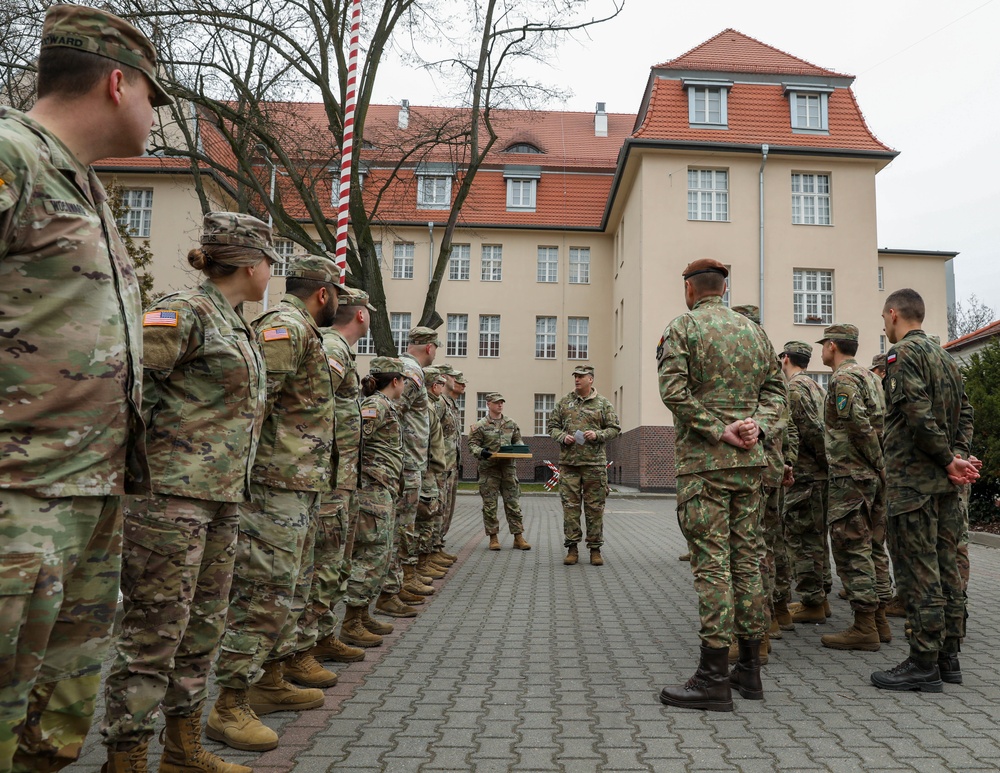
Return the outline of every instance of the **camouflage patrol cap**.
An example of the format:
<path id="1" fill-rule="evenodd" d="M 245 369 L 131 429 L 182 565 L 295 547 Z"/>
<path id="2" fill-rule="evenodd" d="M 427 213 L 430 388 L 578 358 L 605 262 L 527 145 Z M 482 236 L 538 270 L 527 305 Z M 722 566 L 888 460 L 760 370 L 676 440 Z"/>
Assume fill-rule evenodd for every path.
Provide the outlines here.
<path id="1" fill-rule="evenodd" d="M 790 341 L 785 344 L 782 351 L 783 354 L 792 354 L 804 357 L 808 359 L 811 358 L 813 351 L 812 345 L 806 342 L 800 341 Z"/>
<path id="2" fill-rule="evenodd" d="M 201 245 L 225 245 L 246 247 L 259 250 L 275 263 L 282 263 L 282 258 L 273 250 L 272 230 L 266 223 L 248 214 L 232 212 L 209 212 L 204 217 Z"/>
<path id="3" fill-rule="evenodd" d="M 372 359 L 369 368 L 370 374 L 383 373 L 395 373 L 404 374 L 404 363 L 397 357 L 377 356 Z"/>
<path id="4" fill-rule="evenodd" d="M 829 326 L 824 329 L 823 337 L 816 342 L 822 343 L 828 340 L 858 341 L 858 328 L 854 325 L 847 323 L 836 323 Z"/>
<path id="5" fill-rule="evenodd" d="M 468 383 L 464 376 L 464 373 L 456 370 L 453 374 L 454 381 L 458 384 L 465 385 Z"/>
<path id="6" fill-rule="evenodd" d="M 732 311 L 740 314 L 746 317 L 755 323 L 760 324 L 760 314 L 759 307 L 755 305 L 747 304 L 745 305 L 739 305 L 731 307 Z"/>
<path id="7" fill-rule="evenodd" d="M 506 402 L 502 394 L 498 392 L 491 392 L 486 395 L 486 401 L 489 403 L 493 403 Z"/>
<path id="8" fill-rule="evenodd" d="M 871 367 L 872 371 L 877 368 L 884 370 L 886 369 L 886 354 L 878 354 L 873 357 Z"/>
<path id="9" fill-rule="evenodd" d="M 340 270 L 334 262 L 325 257 L 310 255 L 297 258 L 289 262 L 286 276 L 309 279 L 322 282 L 331 283 L 337 286 L 338 290 L 342 289 L 340 282 Z"/>
<path id="10" fill-rule="evenodd" d="M 433 344 L 439 347 L 442 345 L 435 330 L 428 327 L 419 326 L 412 328 L 409 332 L 409 344 L 421 345 Z"/>
<path id="11" fill-rule="evenodd" d="M 148 38 L 133 25 L 118 17 L 101 9 L 72 4 L 57 4 L 49 7 L 44 20 L 40 49 L 64 47 L 97 55 L 112 60 L 141 71 L 149 80 L 155 91 L 153 105 L 158 107 L 171 104 L 172 100 L 156 77 L 157 59 L 155 48 Z"/>
<path id="12" fill-rule="evenodd" d="M 369 295 L 363 290 L 356 288 L 351 288 L 346 286 L 340 288 L 339 298 L 338 302 L 340 306 L 363 306 L 372 311 L 377 310 L 370 303 Z"/>
<path id="13" fill-rule="evenodd" d="M 707 273 L 715 273 L 720 274 L 724 277 L 728 277 L 729 271 L 724 264 L 714 259 L 708 258 L 704 258 L 692 262 L 686 267 L 682 273 L 683 279 L 688 279 L 692 276 Z"/>
<path id="14" fill-rule="evenodd" d="M 442 363 L 434 366 L 441 374 L 448 375 L 453 375 L 457 372 L 450 364 L 446 364 Z"/>
<path id="15" fill-rule="evenodd" d="M 585 375 L 594 376 L 594 370 L 593 366 L 585 366 L 581 365 L 576 367 L 572 372 L 572 375 Z"/>

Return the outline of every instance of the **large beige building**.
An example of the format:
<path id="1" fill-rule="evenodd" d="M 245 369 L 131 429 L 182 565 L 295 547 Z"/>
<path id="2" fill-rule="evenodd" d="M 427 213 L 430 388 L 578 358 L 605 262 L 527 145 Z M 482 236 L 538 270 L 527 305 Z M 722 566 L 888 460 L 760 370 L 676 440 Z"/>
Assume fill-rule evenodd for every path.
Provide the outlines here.
<path id="1" fill-rule="evenodd" d="M 571 370 L 581 362 L 596 367 L 596 387 L 619 411 L 623 433 L 609 450 L 612 480 L 646 490 L 670 490 L 674 482 L 672 418 L 659 399 L 654 352 L 666 322 L 685 310 L 680 269 L 698 257 L 714 257 L 731 266 L 729 304 L 757 304 L 776 349 L 792 338 L 814 342 L 832 321 L 856 323 L 861 331 L 861 362 L 886 349 L 879 315 L 886 293 L 903 286 L 915 287 L 928 301 L 927 331 L 945 338 L 951 253 L 877 248 L 875 175 L 898 155 L 870 132 L 850 89 L 853 77 L 823 69 L 729 29 L 686 53 L 653 68 L 637 114 L 608 114 L 601 103 L 594 114 L 551 111 L 503 113 L 496 122 L 502 136 L 476 182 L 462 217 L 438 305 L 445 344 L 437 357 L 467 374 L 466 427 L 485 410 L 484 394 L 498 389 L 536 454 L 521 468 L 522 478 L 544 472 L 541 459 L 556 461 L 558 450 L 545 434 L 545 417 L 558 398 L 572 389 Z M 388 310 L 398 344 L 420 315 L 458 167 L 445 162 L 422 163 L 403 170 L 407 183 L 376 220 Z M 103 177 L 116 176 L 129 190 L 133 231 L 151 242 L 157 291 L 176 289 L 196 283 L 183 258 L 197 237 L 202 212 L 185 162 L 160 158 L 111 161 L 100 167 Z M 442 109 L 409 107 L 372 106 L 366 139 L 377 142 L 379 127 L 403 127 L 412 117 Z M 827 375 L 816 350 L 810 370 L 823 384 Z M 211 206 L 232 206 L 222 182 Z M 466 459 L 464 477 L 475 477 L 475 461 Z M 373 161 L 361 169 L 375 178 L 381 171 Z M 273 281 L 269 298 L 280 297 L 280 280 Z M 361 341 L 362 369 L 371 342 Z"/>

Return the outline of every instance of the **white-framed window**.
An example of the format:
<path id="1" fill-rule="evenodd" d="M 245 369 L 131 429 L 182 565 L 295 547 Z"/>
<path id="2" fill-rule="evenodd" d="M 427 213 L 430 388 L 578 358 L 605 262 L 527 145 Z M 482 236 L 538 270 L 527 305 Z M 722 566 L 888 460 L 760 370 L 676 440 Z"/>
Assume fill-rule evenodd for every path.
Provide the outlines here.
<path id="1" fill-rule="evenodd" d="M 885 335 L 879 335 L 879 354 L 885 354 L 887 350 L 887 339 Z"/>
<path id="2" fill-rule="evenodd" d="M 419 175 L 417 179 L 418 183 L 417 200 L 417 207 L 423 209 L 447 209 L 451 203 L 451 190 L 452 178 L 448 176 Z"/>
<path id="3" fill-rule="evenodd" d="M 356 345 L 356 350 L 357 354 L 366 355 L 370 355 L 375 354 L 375 348 L 370 329 L 364 337 L 360 338 Z"/>
<path id="4" fill-rule="evenodd" d="M 535 357 L 541 359 L 556 359 L 556 317 L 550 316 L 538 316 L 536 319 L 536 330 Z"/>
<path id="5" fill-rule="evenodd" d="M 478 421 L 488 417 L 488 405 L 486 397 L 488 393 L 482 392 L 477 392 L 477 411 L 476 420 Z"/>
<path id="6" fill-rule="evenodd" d="M 717 221 L 728 221 L 728 171 L 712 169 L 688 169 L 688 220 Z"/>
<path id="7" fill-rule="evenodd" d="M 590 248 L 584 247 L 570 247 L 569 252 L 569 284 L 590 284 Z"/>
<path id="8" fill-rule="evenodd" d="M 879 266 L 877 270 L 878 284 L 878 288 L 880 291 L 884 291 L 884 272 L 883 267 Z"/>
<path id="9" fill-rule="evenodd" d="M 793 130 L 803 130 L 809 132 L 823 132 L 828 130 L 828 94 L 797 91 L 791 91 L 790 96 L 791 125 Z"/>
<path id="10" fill-rule="evenodd" d="M 392 279 L 413 279 L 414 273 L 414 261 L 415 247 L 414 243 L 395 242 L 393 252 L 393 262 Z"/>
<path id="11" fill-rule="evenodd" d="M 821 270 L 793 269 L 793 311 L 795 324 L 806 324 L 829 325 L 833 323 L 833 271 Z"/>
<path id="12" fill-rule="evenodd" d="M 524 153 L 541 154 L 542 152 L 539 148 L 534 145 L 529 143 L 522 142 L 513 144 L 508 147 L 502 152 L 507 153 Z"/>
<path id="13" fill-rule="evenodd" d="M 500 315 L 480 315 L 479 322 L 480 333 L 479 336 L 479 357 L 496 358 L 500 356 Z"/>
<path id="14" fill-rule="evenodd" d="M 464 434 L 466 400 L 465 393 L 463 393 L 453 397 L 454 402 L 458 413 L 458 421 L 459 427 L 462 432 L 459 434 Z"/>
<path id="15" fill-rule="evenodd" d="M 537 179 L 507 178 L 507 210 L 533 211 L 536 209 L 536 197 Z"/>
<path id="16" fill-rule="evenodd" d="M 146 239 L 150 238 L 152 212 L 153 190 L 149 189 L 122 189 L 122 201 L 127 210 L 118 222 L 119 227 L 133 237 Z"/>
<path id="17" fill-rule="evenodd" d="M 534 394 L 534 436 L 540 436 L 547 435 L 547 421 L 549 415 L 555 407 L 556 397 L 554 394 Z"/>
<path id="18" fill-rule="evenodd" d="M 468 352 L 468 314 L 447 314 L 447 330 L 446 355 L 450 357 L 454 356 L 461 357 L 467 356 Z"/>
<path id="19" fill-rule="evenodd" d="M 272 266 L 272 276 L 277 277 L 286 276 L 289 262 L 295 254 L 295 243 L 290 239 L 278 237 L 273 240 L 273 247 L 275 252 L 281 257 L 283 262 Z"/>
<path id="20" fill-rule="evenodd" d="M 536 274 L 537 282 L 544 283 L 554 283 L 558 281 L 558 247 L 540 246 L 537 249 L 537 270 Z"/>
<path id="21" fill-rule="evenodd" d="M 569 317 L 567 321 L 567 358 L 573 360 L 585 360 L 589 358 L 589 317 Z"/>
<path id="22" fill-rule="evenodd" d="M 411 326 L 411 313 L 390 313 L 390 327 L 394 343 L 398 352 L 402 353 L 406 351 L 408 344 L 408 337 Z"/>
<path id="23" fill-rule="evenodd" d="M 792 193 L 792 224 L 831 225 L 831 209 L 830 178 L 829 174 L 792 173 L 791 185 Z"/>
<path id="24" fill-rule="evenodd" d="M 828 389 L 831 373 L 828 372 L 824 373 L 807 372 L 806 375 L 812 379 L 824 390 Z"/>
<path id="25" fill-rule="evenodd" d="M 502 245 L 482 245 L 481 252 L 482 257 L 481 276 L 481 281 L 502 281 Z"/>
<path id="26" fill-rule="evenodd" d="M 449 280 L 460 281 L 466 281 L 470 279 L 470 266 L 471 262 L 470 253 L 471 248 L 469 244 L 453 244 L 449 259 Z"/>
<path id="27" fill-rule="evenodd" d="M 688 86 L 689 124 L 696 126 L 727 127 L 727 88 L 720 86 L 708 86 L 704 87 Z"/>

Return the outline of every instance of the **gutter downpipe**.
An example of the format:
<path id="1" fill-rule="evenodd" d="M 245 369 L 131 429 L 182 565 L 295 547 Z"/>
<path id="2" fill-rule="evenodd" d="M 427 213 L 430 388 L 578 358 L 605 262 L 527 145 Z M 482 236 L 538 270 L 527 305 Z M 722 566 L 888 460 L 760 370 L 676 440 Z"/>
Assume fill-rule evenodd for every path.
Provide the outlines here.
<path id="1" fill-rule="evenodd" d="M 761 324 L 765 321 L 764 303 L 765 295 L 765 254 L 764 250 L 765 236 L 764 201 L 764 171 L 767 160 L 769 148 L 768 144 L 762 144 L 761 149 L 762 158 L 759 170 L 759 293 L 759 304 Z"/>
<path id="2" fill-rule="evenodd" d="M 276 180 L 276 165 L 270 158 L 268 149 L 261 142 L 255 145 L 255 150 L 260 150 L 262 156 L 270 167 L 270 203 L 268 209 L 268 226 L 272 231 L 272 243 L 273 241 L 273 220 L 272 209 L 274 201 L 274 195 Z M 267 311 L 269 307 L 269 284 L 265 286 L 262 302 L 262 311 Z"/>
<path id="3" fill-rule="evenodd" d="M 429 241 L 429 267 L 428 282 L 429 286 L 433 279 L 435 258 L 434 249 L 434 221 L 428 221 Z"/>

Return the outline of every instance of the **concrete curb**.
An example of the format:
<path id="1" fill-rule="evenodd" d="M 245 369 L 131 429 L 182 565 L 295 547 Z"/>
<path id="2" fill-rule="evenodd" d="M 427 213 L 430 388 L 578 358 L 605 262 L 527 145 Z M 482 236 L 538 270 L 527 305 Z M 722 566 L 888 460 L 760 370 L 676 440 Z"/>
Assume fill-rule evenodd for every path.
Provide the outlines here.
<path id="1" fill-rule="evenodd" d="M 987 532 L 978 532 L 970 531 L 969 536 L 971 543 L 993 548 L 1000 548 L 1000 535 Z"/>

